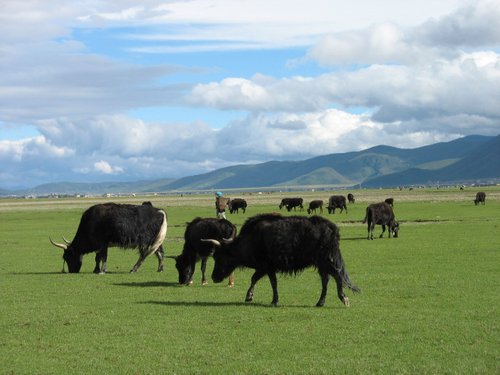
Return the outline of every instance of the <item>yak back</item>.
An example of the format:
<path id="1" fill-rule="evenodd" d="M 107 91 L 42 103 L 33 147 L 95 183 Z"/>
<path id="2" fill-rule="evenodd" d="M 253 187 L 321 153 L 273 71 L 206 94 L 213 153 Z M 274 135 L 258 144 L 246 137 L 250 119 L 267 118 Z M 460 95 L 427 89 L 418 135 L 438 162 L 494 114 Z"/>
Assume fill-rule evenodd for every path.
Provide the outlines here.
<path id="1" fill-rule="evenodd" d="M 82 216 L 77 232 L 71 244 L 72 248 L 83 254 L 95 251 L 108 246 L 116 246 L 124 248 L 133 248 L 138 246 L 146 248 L 154 243 L 166 216 L 165 212 L 148 204 L 138 205 L 109 203 L 93 205 L 86 210 Z"/>
<path id="2" fill-rule="evenodd" d="M 284 216 L 273 214 L 265 214 L 253 217 L 247 220 L 241 229 L 240 234 L 235 240 L 231 249 L 242 266 L 249 267 L 290 274 L 295 274 L 310 266 L 316 266 L 331 260 L 336 260 L 339 255 L 339 231 L 335 224 L 324 218 L 319 216 L 306 217 L 302 216 Z"/>
<path id="3" fill-rule="evenodd" d="M 369 205 L 366 210 L 366 214 L 363 223 L 369 222 L 373 222 L 378 225 L 386 225 L 394 221 L 395 217 L 392 207 L 388 203 L 384 202 L 379 202 L 381 203 L 377 203 Z"/>
<path id="4" fill-rule="evenodd" d="M 329 206 L 340 208 L 346 206 L 346 197 L 342 195 L 331 195 L 329 199 Z"/>
<path id="5" fill-rule="evenodd" d="M 185 240 L 182 255 L 185 256 L 196 256 L 206 257 L 211 255 L 213 251 L 213 245 L 200 240 L 210 238 L 219 240 L 234 238 L 236 235 L 236 227 L 229 221 L 225 219 L 209 218 L 203 218 L 197 217 L 188 223 L 184 234 L 184 238 Z"/>

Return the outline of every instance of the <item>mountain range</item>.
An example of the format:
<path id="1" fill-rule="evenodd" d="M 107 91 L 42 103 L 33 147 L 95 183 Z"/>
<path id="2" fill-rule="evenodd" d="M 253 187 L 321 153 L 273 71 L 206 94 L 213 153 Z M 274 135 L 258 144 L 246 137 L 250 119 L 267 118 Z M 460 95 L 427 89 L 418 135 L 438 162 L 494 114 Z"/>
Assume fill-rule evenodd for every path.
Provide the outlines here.
<path id="1" fill-rule="evenodd" d="M 291 187 L 297 188 L 315 186 L 342 187 L 358 186 L 367 187 L 390 187 L 399 186 L 473 182 L 500 179 L 500 135 L 495 137 L 471 135 L 448 142 L 443 142 L 412 149 L 404 149 L 388 146 L 377 146 L 361 151 L 324 155 L 300 161 L 273 161 L 250 165 L 237 165 L 218 169 L 207 173 L 176 179 L 163 179 L 151 181 L 92 183 L 77 183 L 63 182 L 43 185 L 21 192 L 10 192 L 0 189 L 0 195 L 15 194 L 83 194 L 161 192 L 224 189 L 271 188 L 281 189 Z"/>

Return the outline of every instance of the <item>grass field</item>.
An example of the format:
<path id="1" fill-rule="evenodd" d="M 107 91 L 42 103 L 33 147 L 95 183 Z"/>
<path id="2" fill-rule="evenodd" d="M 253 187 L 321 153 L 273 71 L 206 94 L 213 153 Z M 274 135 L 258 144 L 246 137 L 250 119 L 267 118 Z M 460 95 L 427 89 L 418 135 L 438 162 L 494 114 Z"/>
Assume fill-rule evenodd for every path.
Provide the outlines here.
<path id="1" fill-rule="evenodd" d="M 347 290 L 352 307 L 344 307 L 338 299 L 332 281 L 325 307 L 315 308 L 321 289 L 319 277 L 312 268 L 295 277 L 279 276 L 280 307 L 271 307 L 271 288 L 266 277 L 256 285 L 254 303 L 243 302 L 253 270 L 236 270 L 236 287 L 229 289 L 225 283 L 202 286 L 198 263 L 194 283 L 191 287 L 178 286 L 173 260 L 167 260 L 165 272 L 158 274 L 156 257 L 148 258 L 136 275 L 127 273 L 138 258 L 135 251 L 111 248 L 108 259 L 108 275 L 93 275 L 93 255 L 85 256 L 81 274 L 62 274 L 61 251 L 49 244 L 48 236 L 60 241 L 61 236 L 71 239 L 77 228 L 82 212 L 101 199 L 0 200 L 0 374 L 500 374 L 500 188 L 489 188 L 485 206 L 473 206 L 475 191 L 453 189 L 400 191 L 380 190 L 355 190 L 356 203 L 349 205 L 349 214 L 322 215 L 337 223 L 341 231 L 341 250 L 352 280 L 363 290 L 356 295 Z M 134 203 L 150 200 L 167 211 L 169 226 L 165 246 L 167 255 L 178 255 L 182 248 L 185 223 L 197 216 L 214 217 L 212 196 L 122 198 L 114 201 Z M 400 238 L 366 241 L 366 226 L 361 224 L 367 204 L 389 197 L 395 197 L 395 213 L 401 223 Z M 257 213 L 277 211 L 282 193 L 242 196 L 250 202 L 247 214 L 227 215 L 238 227 L 249 217 Z M 305 192 L 286 195 L 300 195 L 308 202 L 313 199 L 327 199 L 332 192 Z"/>

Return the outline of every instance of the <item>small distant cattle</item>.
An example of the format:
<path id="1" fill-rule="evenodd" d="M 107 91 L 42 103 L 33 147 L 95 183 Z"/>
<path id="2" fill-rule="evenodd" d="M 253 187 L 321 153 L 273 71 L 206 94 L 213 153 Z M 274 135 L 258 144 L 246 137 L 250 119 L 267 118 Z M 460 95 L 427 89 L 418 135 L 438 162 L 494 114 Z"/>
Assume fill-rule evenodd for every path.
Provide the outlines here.
<path id="1" fill-rule="evenodd" d="M 391 197 L 386 199 L 385 198 L 385 203 L 389 204 L 392 208 L 394 204 L 394 199 Z"/>
<path id="2" fill-rule="evenodd" d="M 295 211 L 298 206 L 302 211 L 303 209 L 303 198 L 299 198 L 297 197 L 295 198 L 283 198 L 279 206 L 280 211 L 283 207 L 286 207 L 287 211 L 291 211 L 293 207 L 294 211 Z"/>
<path id="3" fill-rule="evenodd" d="M 478 192 L 474 201 L 475 205 L 478 205 L 480 203 L 485 204 L 486 196 L 485 192 Z"/>
<path id="4" fill-rule="evenodd" d="M 322 285 L 322 291 L 316 306 L 323 306 L 326 298 L 329 279 L 333 277 L 336 283 L 338 297 L 343 304 L 349 306 L 349 301 L 343 290 L 344 286 L 354 291 L 360 291 L 357 287 L 353 285 L 348 275 L 339 247 L 339 230 L 335 224 L 320 216 L 307 217 L 303 216 L 294 216 L 284 217 L 278 214 L 263 214 L 249 218 L 241 228 L 238 236 L 229 241 L 219 241 L 215 239 L 205 239 L 216 246 L 214 256 L 215 264 L 211 279 L 216 283 L 220 282 L 238 267 L 247 267 L 255 269 L 244 301 L 253 301 L 255 285 L 262 277 L 268 275 L 273 292 L 272 305 L 276 306 L 278 302 L 277 280 L 276 273 L 282 273 L 293 275 L 309 267 L 315 267 L 321 277 Z"/>
<path id="5" fill-rule="evenodd" d="M 353 194 L 352 193 L 348 193 L 347 198 L 349 203 L 355 203 L 355 199 Z"/>
<path id="6" fill-rule="evenodd" d="M 382 202 L 369 205 L 366 209 L 366 214 L 363 223 L 368 223 L 368 240 L 373 240 L 373 232 L 375 225 L 382 225 L 382 232 L 378 238 L 382 238 L 385 231 L 385 226 L 388 225 L 388 236 L 390 239 L 392 234 L 396 238 L 398 237 L 399 223 L 395 220 L 395 216 L 392 208 L 387 202 Z"/>
<path id="7" fill-rule="evenodd" d="M 242 210 L 244 214 L 246 212 L 247 204 L 246 200 L 240 198 L 234 198 L 229 201 L 228 206 L 229 211 L 231 214 L 235 213 L 239 213 L 239 209 L 243 209 Z"/>
<path id="8" fill-rule="evenodd" d="M 307 210 L 308 214 L 311 214 L 312 212 L 316 213 L 316 209 L 319 209 L 322 214 L 323 210 L 323 200 L 314 200 L 309 203 L 309 206 Z"/>
<path id="9" fill-rule="evenodd" d="M 106 267 L 108 247 L 113 246 L 124 248 L 138 248 L 140 257 L 130 272 L 136 272 L 146 257 L 153 253 L 158 257 L 158 272 L 163 271 L 163 249 L 162 244 L 167 234 L 167 216 L 163 210 L 153 207 L 150 202 L 145 202 L 141 205 L 119 204 L 111 203 L 99 204 L 92 206 L 83 213 L 77 232 L 73 240 L 65 244 L 57 243 L 49 238 L 50 242 L 55 246 L 64 249 L 63 258 L 70 273 L 78 273 L 82 265 L 83 255 L 93 252 L 96 252 L 94 273 L 106 273 Z"/>
<path id="10" fill-rule="evenodd" d="M 178 256 L 172 257 L 168 257 L 175 259 L 177 268 L 179 275 L 179 284 L 183 284 L 187 285 L 191 284 L 195 268 L 195 263 L 201 259 L 202 284 L 205 285 L 207 283 L 205 274 L 206 270 L 207 258 L 213 254 L 214 248 L 213 244 L 202 241 L 201 240 L 205 238 L 213 238 L 219 240 L 235 238 L 236 232 L 236 228 L 232 223 L 225 219 L 209 218 L 200 218 L 198 217 L 188 223 L 184 235 L 184 244 L 182 253 Z"/>
<path id="11" fill-rule="evenodd" d="M 330 214 L 335 213 L 335 208 L 340 208 L 340 214 L 345 209 L 346 213 L 348 212 L 347 209 L 347 201 L 345 196 L 339 195 L 332 195 L 329 199 L 328 207 L 327 207 L 329 215 Z"/>

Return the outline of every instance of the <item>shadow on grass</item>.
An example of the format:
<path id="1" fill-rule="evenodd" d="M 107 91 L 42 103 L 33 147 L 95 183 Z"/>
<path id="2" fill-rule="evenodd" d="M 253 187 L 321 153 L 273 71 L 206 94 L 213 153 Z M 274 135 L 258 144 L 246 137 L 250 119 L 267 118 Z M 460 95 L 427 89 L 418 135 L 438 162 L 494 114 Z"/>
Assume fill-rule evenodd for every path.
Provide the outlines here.
<path id="1" fill-rule="evenodd" d="M 125 272 L 127 271 L 120 272 L 108 271 L 104 274 L 96 274 L 92 272 L 85 272 L 73 273 L 57 271 L 42 271 L 38 272 L 11 272 L 7 274 L 14 275 L 96 275 L 96 278 L 100 276 L 104 277 L 109 274 L 109 275 L 130 274 L 130 272 Z"/>
<path id="2" fill-rule="evenodd" d="M 7 274 L 12 275 L 17 275 L 21 276 L 26 275 L 63 275 L 65 274 L 60 271 L 49 271 L 45 272 L 11 272 Z"/>
<path id="3" fill-rule="evenodd" d="M 118 283 L 112 284 L 116 286 L 135 287 L 145 288 L 150 287 L 183 287 L 183 285 L 179 285 L 178 283 L 172 282 L 153 281 L 150 281 L 146 282 L 128 282 Z"/>
<path id="4" fill-rule="evenodd" d="M 282 308 L 305 309 L 303 308 L 312 309 L 317 309 L 316 305 L 294 305 L 278 304 L 278 306 L 274 306 L 269 303 L 249 302 L 225 302 L 203 301 L 144 301 L 142 302 L 136 302 L 139 304 L 148 304 L 165 306 L 176 307 L 221 307 L 234 306 L 250 308 L 265 308 L 276 309 Z M 333 305 L 329 308 L 346 308 L 343 306 L 333 306 Z M 328 308 L 326 305 L 322 309 Z"/>
<path id="5" fill-rule="evenodd" d="M 241 302 L 225 302 L 203 301 L 145 301 L 143 302 L 137 302 L 140 304 L 147 304 L 167 306 L 197 307 L 216 307 L 233 306 L 256 307 L 273 307 L 269 304 L 253 303 Z"/>
<path id="6" fill-rule="evenodd" d="M 340 238 L 340 242 L 344 241 L 359 240 L 366 240 L 366 236 L 362 237 L 342 237 Z"/>

